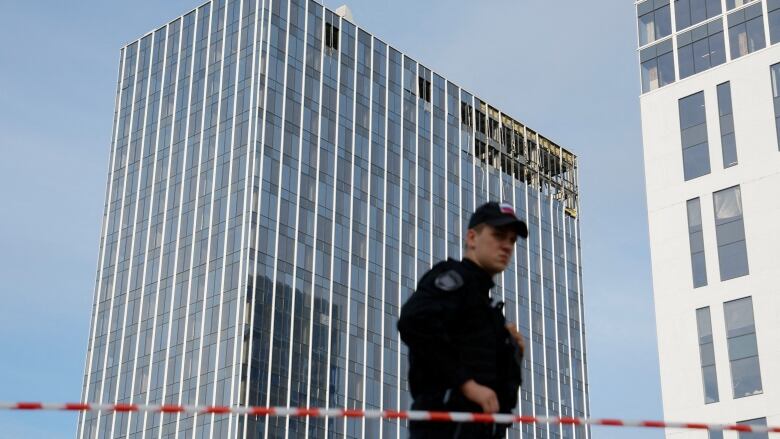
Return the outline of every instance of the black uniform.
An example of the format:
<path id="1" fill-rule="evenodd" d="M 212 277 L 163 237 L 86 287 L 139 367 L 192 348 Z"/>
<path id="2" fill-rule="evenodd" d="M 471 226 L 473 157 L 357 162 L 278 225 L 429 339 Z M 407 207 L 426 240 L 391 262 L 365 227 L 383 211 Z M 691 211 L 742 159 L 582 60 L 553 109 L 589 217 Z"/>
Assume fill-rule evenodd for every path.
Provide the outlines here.
<path id="1" fill-rule="evenodd" d="M 481 412 L 481 407 L 467 399 L 458 389 L 469 378 L 496 391 L 501 413 L 511 413 L 517 402 L 517 395 L 521 379 L 521 352 L 507 329 L 502 311 L 503 302 L 492 303 L 488 292 L 494 285 L 490 275 L 469 259 L 458 261 L 450 259 L 436 265 L 420 279 L 416 290 L 402 308 L 398 326 L 402 340 L 409 348 L 409 380 L 414 410 L 431 410 Z M 507 425 L 466 423 L 410 422 L 411 438 L 503 438 Z"/>

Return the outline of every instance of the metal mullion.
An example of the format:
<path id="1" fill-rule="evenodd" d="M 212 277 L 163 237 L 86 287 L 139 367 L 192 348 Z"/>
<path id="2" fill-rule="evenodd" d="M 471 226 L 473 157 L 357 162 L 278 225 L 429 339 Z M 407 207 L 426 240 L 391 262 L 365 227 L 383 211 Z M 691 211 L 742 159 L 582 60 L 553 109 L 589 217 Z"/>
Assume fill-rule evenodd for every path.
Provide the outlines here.
<path id="1" fill-rule="evenodd" d="M 283 84 L 282 111 L 280 116 L 281 124 L 279 128 L 281 132 L 281 140 L 279 146 L 279 165 L 276 214 L 276 227 L 275 231 L 276 235 L 272 285 L 271 326 L 271 330 L 269 338 L 269 352 L 266 405 L 270 405 L 271 386 L 273 371 L 273 352 L 275 328 L 277 284 L 279 243 L 280 233 L 279 229 L 280 221 L 280 211 L 282 202 L 281 197 L 281 184 L 284 162 L 285 117 L 287 96 L 287 77 L 289 62 L 289 51 L 290 13 L 291 5 L 289 1 L 285 0 L 280 1 L 286 1 L 287 6 L 286 29 L 284 64 Z M 269 423 L 266 422 L 264 428 L 264 437 L 267 439 L 269 432 Z"/>
<path id="2" fill-rule="evenodd" d="M 536 408 L 535 399 L 536 393 L 534 375 L 535 364 L 534 359 L 535 353 L 533 337 L 534 333 L 533 314 L 533 294 L 531 276 L 532 278 L 531 265 L 531 245 L 529 241 L 526 246 L 526 263 L 528 302 L 529 343 L 527 352 L 530 358 L 528 358 L 530 375 L 531 413 L 522 415 L 536 416 Z M 531 225 L 530 218 L 530 213 L 529 190 L 532 184 L 525 180 L 524 190 L 525 192 L 525 204 L 526 216 L 529 220 L 528 224 L 529 234 Z M 528 144 L 528 134 L 527 127 L 524 125 L 523 142 L 525 143 L 524 148 L 528 153 L 530 159 L 530 147 Z M 531 424 L 532 432 L 531 437 L 536 437 L 536 426 Z"/>
<path id="3" fill-rule="evenodd" d="M 122 235 L 121 233 L 123 220 L 125 203 L 122 201 L 119 216 L 119 224 L 117 228 L 117 234 L 116 257 L 114 265 L 109 309 L 109 313 L 107 321 L 105 349 L 102 367 L 101 383 L 98 400 L 103 403 L 103 393 L 105 389 L 105 384 L 106 372 L 108 368 L 107 363 L 109 349 L 110 345 L 111 325 L 113 314 L 113 305 L 116 294 L 116 279 L 119 265 L 118 261 L 120 250 L 120 246 Z M 140 41 L 138 41 L 135 59 L 135 69 L 133 81 L 133 90 L 130 97 L 131 105 L 129 112 L 129 131 L 125 154 L 129 159 L 130 149 L 130 139 L 133 133 L 132 127 L 135 105 L 135 96 L 137 84 L 139 57 L 141 48 Z M 127 177 L 129 164 L 125 163 L 123 182 L 123 187 L 120 200 L 125 200 L 127 185 Z M 100 430 L 100 422 L 103 411 L 98 411 L 96 418 L 95 438 L 99 436 Z"/>
<path id="4" fill-rule="evenodd" d="M 578 296 L 580 343 L 580 355 L 582 383 L 583 403 L 583 410 L 585 418 L 589 416 L 589 406 L 587 389 L 585 353 L 584 320 L 584 307 L 582 301 L 583 296 L 582 289 L 582 281 L 580 271 L 580 256 L 579 225 L 579 220 L 575 219 L 576 225 L 574 229 L 575 234 L 576 256 Z M 585 438 L 587 439 L 591 436 L 589 428 L 585 427 Z M 579 216 L 580 209 L 578 204 L 577 208 Z"/>
<path id="5" fill-rule="evenodd" d="M 287 371 L 288 375 L 287 380 L 287 392 L 286 405 L 290 407 L 290 400 L 293 370 L 293 355 L 295 335 L 295 315 L 296 295 L 298 264 L 298 243 L 301 197 L 300 193 L 301 179 L 301 159 L 303 140 L 303 122 L 305 99 L 306 69 L 306 62 L 308 31 L 307 32 L 308 16 L 308 1 L 304 6 L 303 53 L 303 57 L 301 61 L 302 68 L 300 114 L 298 118 L 299 126 L 298 155 L 297 160 L 298 164 L 296 188 L 297 199 L 295 209 L 295 226 L 294 231 L 295 237 L 295 243 L 293 251 L 292 285 L 291 292 L 292 299 L 291 304 L 290 333 Z M 286 415 L 285 420 L 285 438 L 289 437 L 290 417 Z M 288 17 L 293 6 L 291 2 L 288 6 Z M 289 44 L 290 33 L 288 30 L 288 42 Z M 313 293 L 312 295 L 312 311 L 313 309 Z M 292 26 L 288 22 L 288 29 Z"/>
<path id="6" fill-rule="evenodd" d="M 234 63 L 236 72 L 233 84 L 233 119 L 231 128 L 230 151 L 230 157 L 228 161 L 228 181 L 226 202 L 223 207 L 226 211 L 222 255 L 222 271 L 219 289 L 219 307 L 217 313 L 217 347 L 214 356 L 214 391 L 211 404 L 217 406 L 217 391 L 219 387 L 220 373 L 219 355 L 222 338 L 222 310 L 225 294 L 225 275 L 227 264 L 227 245 L 230 232 L 230 211 L 231 191 L 233 183 L 233 154 L 235 150 L 236 130 L 236 109 L 238 105 L 238 74 L 240 70 L 241 52 L 241 32 L 243 28 L 241 21 L 244 11 L 244 3 L 240 0 L 234 0 L 239 2 L 238 22 L 236 36 L 236 50 Z M 222 78 L 224 78 L 225 64 L 225 48 L 228 38 L 233 38 L 227 33 L 228 23 L 228 1 L 225 5 L 225 23 L 223 27 L 222 46 Z M 214 417 L 209 425 L 210 437 L 214 437 Z M 228 431 L 232 423 L 234 415 L 230 414 L 228 418 Z M 222 79 L 220 79 L 220 102 L 222 101 Z M 238 297 L 236 297 L 236 319 L 238 315 Z M 216 177 L 211 181 L 216 189 Z M 215 168 L 218 161 L 215 153 Z M 223 108 L 220 103 L 220 114 Z M 232 405 L 232 399 L 228 404 Z"/>
<path id="7" fill-rule="evenodd" d="M 338 54 L 336 83 L 335 138 L 333 147 L 334 163 L 332 210 L 331 247 L 329 305 L 329 313 L 328 320 L 331 327 L 328 333 L 328 351 L 326 359 L 326 408 L 330 408 L 330 392 L 331 376 L 330 372 L 331 365 L 333 329 L 333 295 L 334 285 L 333 278 L 335 254 L 336 204 L 338 180 L 338 137 L 340 113 L 340 100 L 339 96 L 341 87 L 341 50 L 332 49 Z M 330 421 L 326 417 L 325 426 L 325 437 L 328 437 Z M 328 9 L 324 9 L 323 25 L 326 26 Z M 343 33 L 339 31 L 338 47 L 341 47 L 341 37 Z"/>
<path id="8" fill-rule="evenodd" d="M 554 200 L 551 193 L 547 196 L 550 201 L 550 214 L 551 222 L 550 227 L 551 247 L 552 245 L 551 254 L 552 259 L 551 263 L 552 273 L 551 279 L 552 279 L 553 298 L 552 303 L 554 328 L 554 339 L 556 344 L 554 347 L 556 366 L 556 376 L 558 400 L 558 415 L 562 416 L 560 408 L 561 404 L 560 361 L 560 356 L 558 350 L 559 337 L 558 330 L 558 316 L 557 301 L 558 297 L 556 261 L 555 218 Z M 562 433 L 563 427 L 557 426 L 558 431 Z M 565 237 L 564 239 L 564 248 L 565 246 Z"/>
<path id="9" fill-rule="evenodd" d="M 131 290 L 136 236 L 140 195 L 144 160 L 145 134 L 146 134 L 148 110 L 150 105 L 149 98 L 149 94 L 151 87 L 151 79 L 154 57 L 154 47 L 156 33 L 152 33 L 150 46 L 148 55 L 149 59 L 146 90 L 144 100 L 144 112 L 141 133 L 141 142 L 138 166 L 138 181 L 136 185 L 135 202 L 132 225 L 133 229 L 129 238 L 131 243 L 128 270 L 128 277 L 125 295 L 124 312 L 121 328 L 120 339 L 119 358 L 117 372 L 117 377 L 114 401 L 119 401 L 119 396 L 120 382 L 122 370 L 124 345 L 127 326 L 127 313 Z M 117 413 L 113 411 L 112 415 L 110 437 L 114 436 Z M 130 419 L 132 415 L 127 414 L 128 429 L 130 424 Z M 144 265 L 145 267 L 146 254 L 144 254 Z M 133 360 L 133 371 L 135 364 L 135 357 Z M 132 389 L 130 393 L 130 398 L 132 398 Z M 139 330 L 140 328 L 140 315 L 139 317 Z M 142 292 L 139 292 L 142 298 Z M 146 65 L 143 69 L 147 69 Z"/>
<path id="10" fill-rule="evenodd" d="M 201 132 L 199 136 L 197 166 L 196 175 L 194 208 L 192 221 L 193 229 L 191 242 L 192 250 L 192 255 L 189 266 L 189 273 L 187 297 L 187 303 L 185 313 L 184 340 L 182 350 L 182 356 L 181 379 L 179 387 L 179 392 L 178 403 L 182 403 L 184 381 L 184 366 L 186 363 L 187 347 L 187 336 L 189 324 L 189 318 L 194 266 L 194 254 L 196 246 L 196 238 L 198 234 L 196 229 L 198 208 L 199 204 L 198 195 L 200 191 L 200 177 L 203 143 L 203 137 L 205 118 L 207 95 L 208 61 L 210 49 L 211 32 L 211 19 L 213 11 L 213 7 L 209 8 L 208 28 L 206 31 L 206 60 L 204 68 L 205 71 L 203 81 L 203 93 L 201 115 Z M 178 437 L 181 420 L 181 414 L 177 414 L 176 421 L 176 437 Z M 193 66 L 191 74 L 194 78 L 194 60 L 197 55 L 193 55 Z M 201 313 L 202 317 L 205 313 L 205 287 L 204 289 L 204 309 Z M 197 45 L 197 22 L 196 20 L 195 40 Z M 192 80 L 191 78 L 190 91 L 190 100 L 192 93 Z M 193 418 L 193 429 L 194 427 L 197 414 Z M 200 365 L 200 358 L 198 361 L 198 368 Z M 189 132 L 189 124 L 186 131 Z M 191 107 L 191 100 L 188 106 Z M 191 119 L 188 117 L 188 124 Z M 195 45 L 192 50 L 195 51 Z M 187 141 L 189 143 L 189 134 Z M 200 341 L 202 345 L 202 336 Z M 188 380 L 192 379 L 191 375 Z M 199 369 L 197 377 L 200 373 Z"/>
<path id="11" fill-rule="evenodd" d="M 193 224 L 193 229 L 191 241 L 191 254 L 188 272 L 188 282 L 185 312 L 184 334 L 183 338 L 179 388 L 178 397 L 178 404 L 182 404 L 184 384 L 184 373 L 186 361 L 187 335 L 189 323 L 190 306 L 193 276 L 195 244 L 198 204 L 198 198 L 200 179 L 200 162 L 202 155 L 202 132 L 201 139 L 198 144 L 198 167 L 196 173 L 196 185 L 192 224 Z M 196 54 L 196 47 L 198 39 L 197 29 L 200 7 L 196 11 L 195 26 L 193 32 L 193 50 L 187 108 L 191 111 L 192 96 L 193 92 L 192 87 L 194 80 L 195 73 L 194 69 Z M 201 130 L 203 130 L 203 120 L 205 120 L 206 87 L 206 77 L 204 74 L 204 83 L 201 116 Z M 189 124 L 192 118 L 188 116 L 185 131 L 186 133 L 185 148 L 189 148 Z M 178 437 L 181 418 L 181 413 L 177 413 L 176 420 L 175 437 Z M 209 28 L 207 36 L 206 50 L 208 54 L 209 47 L 211 15 L 212 10 L 210 7 L 209 12 Z M 186 171 L 186 153 L 183 165 Z M 181 181 L 186 181 L 185 175 Z M 206 69 L 208 69 L 208 62 L 206 62 Z M 182 195 L 181 202 L 184 203 Z M 182 184 L 182 192 L 184 185 Z"/>
<path id="12" fill-rule="evenodd" d="M 167 175 L 165 180 L 165 198 L 163 204 L 163 220 L 160 222 L 162 230 L 160 244 L 160 255 L 158 263 L 161 265 L 163 260 L 167 212 L 168 197 L 170 186 L 171 166 L 173 154 L 169 151 L 168 156 Z M 153 317 L 152 332 L 149 360 L 149 369 L 151 375 L 155 351 L 154 346 L 155 335 L 157 328 L 157 319 L 159 303 L 160 289 L 160 284 L 162 273 L 161 267 L 158 271 L 155 289 L 155 308 Z M 159 117 L 157 134 L 155 144 L 157 152 L 160 146 L 160 124 L 162 112 L 157 116 Z M 161 84 L 161 109 L 165 96 L 164 90 L 166 85 L 164 80 L 166 71 L 164 63 L 163 71 L 163 81 Z M 145 404 L 149 404 L 151 385 L 151 380 L 149 378 L 145 392 Z M 148 417 L 148 413 L 144 413 L 142 428 L 142 438 L 145 437 Z M 169 34 L 166 34 L 166 50 L 165 55 L 166 59 L 162 62 L 166 63 Z M 171 114 L 171 126 L 175 120 L 175 109 Z M 178 78 L 178 69 L 180 64 L 177 58 L 177 71 L 175 77 Z M 176 95 L 177 89 L 174 89 L 174 106 L 176 101 Z M 179 53 L 181 45 L 181 38 L 179 41 Z M 169 24 L 166 33 L 171 29 Z"/>
<path id="13" fill-rule="evenodd" d="M 322 116 L 323 103 L 322 94 L 324 78 L 325 34 L 325 8 L 317 4 L 317 6 L 322 12 L 322 28 L 320 31 L 320 57 L 318 107 L 317 149 L 316 158 L 315 193 L 314 210 L 312 274 L 312 304 L 309 319 L 309 328 L 310 340 L 313 340 L 314 328 L 314 323 L 315 295 L 314 291 L 317 287 L 317 270 L 316 270 L 318 250 L 318 218 L 319 216 L 320 154 L 322 134 L 321 130 L 323 114 Z M 307 401 L 306 408 L 311 407 L 312 356 L 314 348 L 314 343 L 310 342 L 309 347 L 307 367 Z M 309 435 L 310 421 L 310 417 L 305 417 L 305 430 L 304 437 L 308 439 Z M 304 91 L 304 102 L 305 100 L 305 89 Z M 308 28 L 307 31 L 306 29 L 308 39 Z"/>
<path id="14" fill-rule="evenodd" d="M 265 56 L 265 63 L 263 67 L 259 66 L 263 58 L 261 53 L 257 64 L 259 71 L 257 76 L 262 76 L 262 72 L 266 72 L 266 78 L 262 86 L 262 97 L 259 82 L 257 91 L 252 87 L 253 100 L 257 93 L 258 101 L 262 100 L 264 106 L 262 124 L 259 119 L 253 120 L 256 135 L 260 137 L 259 145 L 251 134 L 249 141 L 252 146 L 254 161 L 261 163 L 253 168 L 253 174 L 257 171 L 259 178 L 257 191 L 258 201 L 258 211 L 262 198 L 262 190 L 263 180 L 262 176 L 265 133 L 265 123 L 268 111 L 266 101 L 268 85 L 267 73 L 269 64 L 269 56 Z M 260 224 L 259 211 L 258 220 L 255 229 L 255 235 L 254 250 L 255 258 L 252 270 L 254 274 L 253 283 L 252 300 L 250 312 L 249 340 L 247 348 L 247 363 L 245 405 L 249 405 L 251 394 L 251 383 L 254 336 L 255 312 L 257 284 L 256 285 L 259 248 Z M 267 9 L 264 1 L 257 0 L 258 12 L 261 16 L 261 21 L 260 31 L 265 33 L 265 49 L 267 55 L 270 50 L 270 0 Z M 243 431 L 243 436 L 247 436 L 249 415 L 246 414 Z M 251 104 L 252 112 L 257 104 Z M 254 37 L 257 44 L 258 33 Z M 266 8 L 269 12 L 269 17 L 266 16 Z M 254 192 L 254 174 L 252 183 Z M 261 36 L 260 45 L 264 42 Z M 253 83 L 256 75 L 253 74 Z M 257 146 L 258 150 L 254 151 Z"/>
<path id="15" fill-rule="evenodd" d="M 160 403 L 165 403 L 168 368 L 168 364 L 170 353 L 170 341 L 173 324 L 171 320 L 175 300 L 176 284 L 180 234 L 182 210 L 182 206 L 179 206 L 177 215 L 177 224 L 176 237 L 174 245 L 174 253 L 173 272 L 170 290 L 170 304 L 168 312 L 168 333 L 166 345 L 166 350 L 164 358 L 162 391 L 160 399 Z M 178 95 L 180 84 L 179 84 L 184 31 L 184 22 L 182 18 L 181 23 L 177 67 L 175 83 L 176 87 L 174 93 L 174 105 L 172 113 L 170 146 L 172 149 L 175 136 L 176 116 L 178 110 Z M 184 158 L 182 161 L 182 181 L 184 181 L 184 176 L 186 164 L 186 151 L 187 145 L 185 140 L 182 155 Z M 162 437 L 164 413 L 159 416 L 160 422 L 158 433 L 158 437 Z M 170 188 L 171 184 L 170 178 L 171 170 L 169 165 L 167 187 Z M 181 203 L 184 185 L 182 183 L 179 198 Z M 192 84 L 192 72 L 190 72 L 190 88 Z M 171 150 L 170 155 L 171 161 L 174 154 Z M 168 201 L 166 192 L 166 213 Z M 193 33 L 193 40 L 197 36 Z M 191 95 L 190 91 L 187 95 Z"/>
<path id="16" fill-rule="evenodd" d="M 151 208 L 154 204 L 155 198 L 155 193 L 154 188 L 156 180 L 157 166 L 156 167 L 159 142 L 159 132 L 162 109 L 163 96 L 163 89 L 162 85 L 165 72 L 165 60 L 167 56 L 167 43 L 169 27 L 167 25 L 163 42 L 163 47 L 162 70 L 160 82 L 160 96 L 157 113 L 157 130 L 154 142 L 154 157 L 151 161 L 155 164 L 152 168 L 152 183 L 150 187 L 150 215 L 146 229 L 147 234 L 144 246 L 144 259 L 142 277 L 144 279 L 140 291 L 139 318 L 135 344 L 132 377 L 130 392 L 130 402 L 132 403 L 135 398 L 135 389 L 141 330 L 143 326 L 143 309 L 146 292 L 145 280 L 147 275 L 149 246 L 151 239 L 152 217 Z M 132 423 L 133 412 L 128 413 L 128 423 L 125 436 L 129 436 Z"/>
<path id="17" fill-rule="evenodd" d="M 372 169 L 373 129 L 372 131 L 373 115 L 373 49 L 373 37 L 371 35 L 370 46 L 367 64 L 369 69 L 368 79 L 369 83 L 368 111 L 369 115 L 368 138 L 367 142 L 368 146 L 368 168 L 367 172 L 368 182 L 366 206 L 366 264 L 364 284 L 364 317 L 363 340 L 363 369 L 362 410 L 366 409 L 367 367 L 368 329 L 368 306 L 370 297 L 368 289 L 368 280 L 370 276 L 370 271 L 371 259 L 370 255 L 371 241 L 371 185 L 373 177 Z M 366 421 L 364 417 L 361 421 L 362 438 L 366 436 Z M 356 26 L 356 48 L 359 47 L 359 30 Z"/>
<path id="18" fill-rule="evenodd" d="M 544 320 L 545 305 L 544 288 L 544 264 L 543 266 L 544 253 L 543 242 L 541 238 L 543 226 L 542 223 L 542 214 L 541 199 L 544 195 L 542 191 L 542 184 L 539 180 L 539 192 L 536 199 L 538 218 L 538 228 L 540 238 L 538 244 L 539 253 L 538 255 L 540 283 L 540 303 L 542 310 L 542 320 Z M 543 416 L 549 416 L 547 379 L 546 338 L 546 326 L 543 322 L 541 329 L 542 335 L 542 352 L 541 357 L 543 361 L 542 365 L 544 392 L 544 412 Z M 540 140 L 537 132 L 535 135 L 535 142 L 537 146 L 537 154 L 541 147 Z M 546 434 L 548 438 L 550 434 L 549 425 L 545 425 Z M 537 175 L 541 171 L 537 170 Z M 539 158 L 541 163 L 541 155 Z M 540 179 L 539 175 L 536 177 Z"/>
<path id="19" fill-rule="evenodd" d="M 398 313 L 397 318 L 400 318 L 401 302 L 402 298 L 403 278 L 402 266 L 403 260 L 403 250 L 401 245 L 403 240 L 404 184 L 403 180 L 405 151 L 403 139 L 404 139 L 404 129 L 406 122 L 404 115 L 404 77 L 406 73 L 404 62 L 404 55 L 399 51 L 399 67 L 400 73 L 399 90 L 399 119 L 400 123 L 399 134 L 399 142 L 400 160 L 399 173 L 398 226 L 398 284 L 397 295 Z M 398 351 L 396 369 L 397 380 L 396 391 L 396 400 L 400 405 L 401 397 L 401 363 L 402 353 L 400 335 L 397 331 L 396 336 Z M 401 425 L 401 419 L 396 419 L 396 430 L 397 438 L 400 439 Z M 389 62 L 391 52 L 388 45 L 388 60 Z M 388 75 L 388 85 L 390 84 Z"/>
<path id="20" fill-rule="evenodd" d="M 386 293 L 385 289 L 386 271 L 386 250 L 387 244 L 386 239 L 387 233 L 388 175 L 388 156 L 389 142 L 388 138 L 389 114 L 389 59 L 390 47 L 385 44 L 385 77 L 384 84 L 385 88 L 384 145 L 384 203 L 383 210 L 384 208 L 382 235 L 382 250 L 381 279 L 381 314 L 383 320 L 380 327 L 380 370 L 379 405 L 380 409 L 389 410 L 394 408 L 384 408 L 384 394 L 385 372 L 384 368 L 385 340 L 385 326 L 384 322 L 385 316 Z M 385 420 L 379 423 L 379 439 L 383 438 L 383 427 Z M 372 36 L 372 47 L 374 43 L 374 39 Z"/>
<path id="21" fill-rule="evenodd" d="M 218 96 L 215 100 L 218 104 L 215 132 L 213 165 L 211 183 L 211 207 L 209 211 L 209 223 L 208 244 L 204 282 L 206 286 L 204 292 L 204 306 L 207 302 L 209 270 L 211 263 L 210 257 L 214 226 L 214 209 L 216 198 L 216 174 L 219 161 L 220 143 L 220 130 L 223 107 L 222 103 L 223 85 L 226 61 L 225 50 L 229 36 L 227 31 L 230 2 L 239 0 L 225 0 L 223 24 L 221 29 L 222 49 L 220 58 Z M 224 279 L 225 249 L 223 249 L 222 266 L 219 292 L 218 321 L 216 331 L 212 328 L 212 333 L 216 334 L 216 349 L 215 358 L 218 358 L 220 339 L 221 317 Z M 217 360 L 213 373 L 214 379 L 213 386 L 212 405 L 215 405 L 217 384 L 219 375 L 219 366 Z M 213 430 L 216 416 L 212 413 L 208 421 L 204 419 L 204 424 L 208 422 L 208 427 L 204 425 L 203 429 L 209 428 L 209 437 L 213 437 Z M 206 335 L 202 330 L 199 358 L 199 368 L 202 361 L 203 339 Z M 197 422 L 193 420 L 193 436 L 197 428 Z M 226 225 L 224 233 L 226 241 L 228 232 Z M 169 340 L 172 327 L 169 325 Z M 167 377 L 167 363 L 166 365 L 166 379 Z M 233 168 L 229 167 L 229 173 Z M 217 291 L 211 291 L 216 295 Z M 202 376 L 199 371 L 198 377 Z M 230 195 L 228 190 L 228 201 Z M 203 322 L 205 323 L 205 312 Z M 162 428 L 159 433 L 162 434 Z"/>
<path id="22" fill-rule="evenodd" d="M 116 152 L 122 100 L 122 86 L 124 82 L 124 72 L 126 65 L 126 48 L 121 49 L 119 78 L 115 100 L 115 115 L 112 144 L 109 154 L 109 167 L 106 198 L 103 221 L 100 254 L 98 258 L 96 286 L 94 294 L 93 313 L 90 338 L 88 342 L 87 356 L 85 367 L 86 371 L 84 381 L 82 401 L 88 403 L 92 363 L 94 354 L 97 325 L 100 308 L 100 295 L 103 279 L 102 273 L 105 260 L 106 247 L 109 223 L 114 170 L 116 159 Z M 79 414 L 79 421 L 77 436 L 83 439 L 87 421 L 86 411 Z"/>
<path id="23" fill-rule="evenodd" d="M 220 369 L 219 360 L 222 335 L 222 318 L 225 290 L 225 279 L 226 275 L 228 238 L 230 234 L 230 206 L 232 191 L 233 156 L 235 149 L 235 128 L 237 116 L 236 112 L 238 101 L 238 76 L 240 71 L 241 45 L 243 7 L 244 3 L 240 0 L 234 0 L 239 2 L 239 16 L 236 35 L 235 74 L 233 89 L 233 105 L 228 174 L 227 196 L 224 207 L 227 212 L 225 216 L 224 238 L 219 296 L 218 320 L 216 334 L 216 340 L 215 365 L 212 401 L 212 405 L 217 405 L 217 391 L 219 387 Z M 228 22 L 228 2 L 226 2 L 225 15 L 225 24 L 223 28 L 223 38 L 222 73 L 225 69 L 225 48 L 228 38 L 233 38 L 227 34 Z M 214 437 L 214 417 L 210 425 L 210 437 Z M 228 431 L 230 429 L 234 415 L 230 414 L 228 418 Z M 236 312 L 240 308 L 238 297 L 236 297 Z M 237 340 L 237 336 L 234 340 L 234 359 Z M 221 102 L 222 87 L 220 83 L 220 102 Z M 212 181 L 216 188 L 216 177 Z M 215 167 L 218 161 L 215 154 Z M 232 398 L 227 404 L 232 405 Z M 235 318 L 239 318 L 238 311 Z M 242 239 L 240 245 L 244 245 Z M 220 113 L 222 108 L 220 103 Z M 225 74 L 221 73 L 223 78 Z"/>
<path id="24" fill-rule="evenodd" d="M 355 171 L 355 148 L 356 126 L 357 88 L 357 78 L 358 60 L 357 51 L 359 43 L 359 29 L 355 25 L 354 34 L 353 71 L 352 94 L 352 118 L 350 122 L 352 127 L 352 132 L 350 172 L 350 201 L 349 224 L 347 256 L 348 267 L 347 280 L 347 296 L 346 331 L 345 370 L 344 393 L 345 397 L 344 402 L 344 408 L 349 408 L 350 398 L 349 388 L 350 358 L 351 313 L 352 291 L 352 256 L 354 213 Z M 347 430 L 348 418 L 344 417 L 343 420 L 344 436 L 347 434 Z M 345 21 L 342 16 L 338 19 L 341 22 Z M 343 30 L 343 25 L 339 27 Z"/>
<path id="25" fill-rule="evenodd" d="M 217 124 L 215 130 L 217 134 L 214 141 L 215 151 L 212 168 L 212 185 L 211 189 L 206 250 L 206 257 L 204 262 L 203 291 L 201 318 L 201 324 L 199 340 L 196 381 L 194 403 L 199 404 L 202 370 L 201 371 L 205 333 L 206 307 L 208 300 L 208 285 L 212 231 L 214 198 L 214 188 L 216 181 L 214 174 L 216 170 L 219 135 L 219 116 L 221 105 L 217 109 Z M 196 187 L 199 195 L 204 135 L 207 130 L 205 123 L 206 104 L 209 99 L 207 91 L 209 77 L 211 38 L 213 33 L 211 27 L 215 6 L 218 14 L 219 10 L 217 3 L 213 2 L 210 10 L 206 60 L 206 73 L 204 77 L 204 94 L 201 130 L 201 136 L 199 144 L 198 177 Z M 222 33 L 222 54 L 219 67 L 220 75 L 218 96 L 216 102 L 220 102 L 222 86 L 222 79 L 224 68 L 225 25 L 223 24 Z M 192 425 L 192 437 L 196 436 L 198 425 L 198 413 L 193 416 Z M 225 23 L 227 19 L 227 0 L 225 6 Z M 195 215 L 195 222 L 197 225 L 197 215 Z M 194 229 L 193 233 L 198 234 Z"/>
<path id="26" fill-rule="evenodd" d="M 248 110 L 248 129 L 246 147 L 246 160 L 245 173 L 242 227 L 240 242 L 238 285 L 236 301 L 236 323 L 234 333 L 233 369 L 231 373 L 230 405 L 234 405 L 234 400 L 240 405 L 240 380 L 243 364 L 240 360 L 239 351 L 243 350 L 244 330 L 246 323 L 246 294 L 247 296 L 245 265 L 248 272 L 249 268 L 249 260 L 245 260 L 244 250 L 249 253 L 249 243 L 246 239 L 247 232 L 251 238 L 251 232 L 246 231 L 251 227 L 252 215 L 252 208 L 249 201 L 252 197 L 250 187 L 254 188 L 254 169 L 251 165 L 250 154 L 250 148 L 253 143 L 252 138 L 253 131 L 251 123 L 254 113 L 254 87 L 257 33 L 258 27 L 258 4 L 255 0 L 254 19 L 254 24 L 251 43 L 252 51 L 251 77 L 249 90 L 250 100 Z M 228 426 L 228 435 L 232 437 L 234 416 L 230 416 Z M 239 67 L 241 63 L 241 40 L 239 35 L 237 57 Z M 239 388 L 238 395 L 236 395 L 236 366 L 238 362 Z M 236 432 L 237 436 L 239 425 L 239 415 L 235 416 Z M 235 121 L 234 123 L 233 135 L 235 136 Z M 239 328 L 242 332 L 239 337 Z M 243 15 L 243 4 L 241 16 Z"/>

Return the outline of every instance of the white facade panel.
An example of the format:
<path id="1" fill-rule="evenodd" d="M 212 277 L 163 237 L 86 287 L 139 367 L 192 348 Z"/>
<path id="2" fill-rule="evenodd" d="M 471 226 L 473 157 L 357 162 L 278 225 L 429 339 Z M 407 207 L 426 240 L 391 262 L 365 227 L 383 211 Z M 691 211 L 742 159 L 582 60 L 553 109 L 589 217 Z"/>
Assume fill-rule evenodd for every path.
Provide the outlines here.
<path id="1" fill-rule="evenodd" d="M 780 61 L 780 46 L 772 46 L 647 93 L 640 97 L 652 266 L 664 411 L 666 419 L 731 423 L 765 417 L 769 425 L 780 425 L 780 257 L 780 159 L 773 106 L 770 66 Z M 748 296 L 752 297 L 763 393 L 735 399 L 733 393 L 723 303 Z M 713 192 L 740 185 L 749 271 L 748 275 L 724 281 L 720 280 L 713 200 Z M 683 178 L 683 158 L 678 104 L 679 99 L 704 91 L 711 173 L 688 181 Z M 705 404 L 695 310 L 710 306 L 719 402 Z M 695 289 L 693 283 L 686 201 L 700 197 L 707 278 L 707 285 Z M 738 164 L 724 170 L 716 86 L 730 80 L 738 160 Z M 706 438 L 707 432 L 668 430 L 667 437 Z M 723 437 L 736 439 L 737 433 L 725 432 Z"/>

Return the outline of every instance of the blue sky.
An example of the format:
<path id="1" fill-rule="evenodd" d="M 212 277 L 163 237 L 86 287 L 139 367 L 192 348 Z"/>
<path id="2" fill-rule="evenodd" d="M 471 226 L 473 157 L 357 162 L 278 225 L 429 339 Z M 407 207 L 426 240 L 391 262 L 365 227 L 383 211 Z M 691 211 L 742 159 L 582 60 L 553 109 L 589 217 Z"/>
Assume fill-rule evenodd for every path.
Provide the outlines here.
<path id="1" fill-rule="evenodd" d="M 534 0 L 352 0 L 349 4 L 359 25 L 579 155 L 584 283 L 591 412 L 594 417 L 662 418 L 644 192 L 633 1 L 603 0 L 596 2 L 554 2 Z M 0 229 L 0 400 L 78 400 L 80 396 L 102 216 L 119 49 L 122 45 L 201 3 L 190 0 L 112 2 L 89 0 L 66 2 L 50 1 L 4 1 L 0 27 Z M 63 413 L 0 413 L 0 437 L 72 438 L 77 416 Z M 595 428 L 594 438 L 661 438 L 662 432 Z M 326 0 L 324 4 L 335 9 L 343 2 Z"/>

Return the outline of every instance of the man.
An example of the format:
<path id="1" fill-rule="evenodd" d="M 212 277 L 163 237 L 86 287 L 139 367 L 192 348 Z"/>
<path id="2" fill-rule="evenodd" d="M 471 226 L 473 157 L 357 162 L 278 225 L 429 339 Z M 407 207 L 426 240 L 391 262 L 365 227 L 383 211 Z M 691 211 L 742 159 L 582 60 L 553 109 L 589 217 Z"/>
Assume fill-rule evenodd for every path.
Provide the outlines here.
<path id="1" fill-rule="evenodd" d="M 503 302 L 493 303 L 488 292 L 494 285 L 492 278 L 505 269 L 511 260 L 517 237 L 527 238 L 528 232 L 526 224 L 517 218 L 511 204 L 490 202 L 479 207 L 471 216 L 466 237 L 464 258 L 460 262 L 452 259 L 438 263 L 420 279 L 416 290 L 402 308 L 398 326 L 402 340 L 409 347 L 409 383 L 413 400 L 412 409 L 417 410 L 511 413 L 516 404 L 520 381 L 523 341 L 514 324 L 507 324 L 502 313 Z M 410 438 L 503 438 L 507 425 L 471 423 L 410 422 Z"/>

